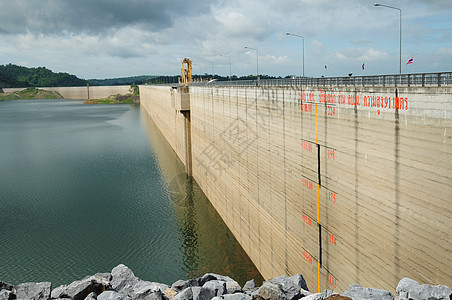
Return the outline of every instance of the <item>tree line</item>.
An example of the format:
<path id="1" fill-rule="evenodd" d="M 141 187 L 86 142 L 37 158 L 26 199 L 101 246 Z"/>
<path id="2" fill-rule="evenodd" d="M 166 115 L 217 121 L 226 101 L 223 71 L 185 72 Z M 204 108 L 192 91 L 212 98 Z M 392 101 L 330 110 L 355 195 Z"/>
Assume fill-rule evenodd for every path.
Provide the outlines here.
<path id="1" fill-rule="evenodd" d="M 84 86 L 88 83 L 93 86 L 114 85 L 126 85 L 178 83 L 181 75 L 167 76 L 145 75 L 119 78 L 101 79 L 92 79 L 86 80 L 78 78 L 77 76 L 66 73 L 56 73 L 44 67 L 29 68 L 9 63 L 11 64 L 0 65 L 0 88 L 17 87 L 59 87 Z M 232 77 L 206 73 L 204 74 L 193 74 L 194 81 L 206 81 L 214 79 L 219 81 L 234 80 L 255 80 L 257 75 L 239 76 L 233 75 Z M 267 75 L 260 75 L 260 79 L 269 79 L 282 78 Z"/>
<path id="2" fill-rule="evenodd" d="M 87 81 L 67 73 L 56 73 L 44 67 L 30 68 L 25 67 L 12 64 L 5 65 L 0 65 L 0 87 L 49 87 L 72 86 L 83 86 L 87 84 Z"/>

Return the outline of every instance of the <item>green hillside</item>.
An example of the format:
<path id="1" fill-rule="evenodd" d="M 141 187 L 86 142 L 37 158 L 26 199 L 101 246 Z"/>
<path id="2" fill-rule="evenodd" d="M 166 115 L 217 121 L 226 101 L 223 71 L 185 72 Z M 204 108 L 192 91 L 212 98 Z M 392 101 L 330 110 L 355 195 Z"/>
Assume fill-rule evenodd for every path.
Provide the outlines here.
<path id="1" fill-rule="evenodd" d="M 39 87 L 82 86 L 86 85 L 87 81 L 67 73 L 55 73 L 45 67 L 29 68 L 12 64 L 5 65 L 0 65 L 0 87 Z"/>

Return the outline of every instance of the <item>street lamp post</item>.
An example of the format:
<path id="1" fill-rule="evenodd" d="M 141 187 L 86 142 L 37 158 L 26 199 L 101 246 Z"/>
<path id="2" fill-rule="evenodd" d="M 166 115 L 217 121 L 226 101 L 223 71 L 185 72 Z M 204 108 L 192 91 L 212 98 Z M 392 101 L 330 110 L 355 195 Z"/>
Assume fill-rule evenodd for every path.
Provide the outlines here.
<path id="1" fill-rule="evenodd" d="M 293 36 L 297 37 L 302 38 L 302 46 L 303 52 L 302 65 L 303 63 L 302 70 L 302 75 L 303 79 L 305 77 L 304 66 L 305 65 L 304 60 L 304 36 L 299 35 L 290 33 L 287 32 L 286 35 Z"/>
<path id="2" fill-rule="evenodd" d="M 257 80 L 259 80 L 259 76 L 258 63 L 258 58 L 259 54 L 258 56 L 258 51 L 257 49 L 245 46 L 244 48 L 247 49 L 255 50 L 256 51 L 257 63 Z"/>
<path id="3" fill-rule="evenodd" d="M 229 59 L 229 65 L 230 73 L 229 80 L 232 80 L 231 64 L 231 58 L 228 56 L 219 54 L 221 55 L 219 56 L 225 57 Z"/>
<path id="4" fill-rule="evenodd" d="M 400 39 L 399 46 L 399 72 L 401 75 L 401 67 L 402 61 L 401 57 L 402 47 L 402 10 L 399 8 L 386 5 L 377 3 L 374 3 L 374 6 L 379 7 L 384 7 L 392 9 L 398 10 L 400 14 L 400 21 L 399 30 L 400 28 L 399 37 L 399 41 Z"/>

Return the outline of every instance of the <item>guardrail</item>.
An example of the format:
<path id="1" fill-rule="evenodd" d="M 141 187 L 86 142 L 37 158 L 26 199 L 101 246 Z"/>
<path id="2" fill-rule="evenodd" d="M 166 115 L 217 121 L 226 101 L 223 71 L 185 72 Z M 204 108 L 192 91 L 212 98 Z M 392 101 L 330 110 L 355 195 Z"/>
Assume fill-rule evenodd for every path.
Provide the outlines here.
<path id="1" fill-rule="evenodd" d="M 300 77 L 293 78 L 275 79 L 249 80 L 225 81 L 215 81 L 207 84 L 205 83 L 193 83 L 193 85 L 240 86 L 332 86 L 371 86 L 390 87 L 403 86 L 407 87 L 414 86 L 419 86 L 423 87 L 430 86 L 447 86 L 452 85 L 452 72 L 443 72 L 439 73 L 424 73 L 404 74 L 382 75 L 357 76 L 339 77 L 302 78 Z"/>

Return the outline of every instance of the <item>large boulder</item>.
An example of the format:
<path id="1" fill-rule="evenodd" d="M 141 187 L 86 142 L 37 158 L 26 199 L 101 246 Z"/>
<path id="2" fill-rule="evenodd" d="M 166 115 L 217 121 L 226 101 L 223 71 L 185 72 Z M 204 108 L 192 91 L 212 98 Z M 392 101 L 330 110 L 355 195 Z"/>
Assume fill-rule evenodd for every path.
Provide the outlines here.
<path id="1" fill-rule="evenodd" d="M 248 295 L 254 299 L 261 299 L 261 297 L 258 293 L 258 291 L 260 287 L 257 287 L 251 290 L 244 291 L 242 292 Z"/>
<path id="2" fill-rule="evenodd" d="M 158 291 L 148 292 L 150 293 L 135 295 L 137 296 L 131 298 L 134 300 L 167 300 L 167 299 L 164 295 L 161 290 L 156 290 Z"/>
<path id="3" fill-rule="evenodd" d="M 30 282 L 28 283 L 24 283 L 17 285 L 13 288 L 13 292 L 16 296 L 17 299 L 23 299 L 46 300 L 50 298 L 51 292 L 51 282 L 46 282 L 36 283 Z"/>
<path id="4" fill-rule="evenodd" d="M 398 284 L 396 291 L 396 300 L 406 300 L 410 299 L 414 300 L 427 299 L 431 300 L 448 299 L 446 300 L 452 299 L 452 292 L 450 288 L 444 285 L 438 285 L 434 286 L 426 284 L 421 285 L 416 281 L 409 278 L 403 278 Z"/>
<path id="5" fill-rule="evenodd" d="M 225 276 L 213 273 L 207 273 L 201 277 L 197 278 L 197 280 L 199 284 L 199 286 L 203 286 L 206 282 L 214 280 L 217 280 L 226 282 L 230 281 L 234 281 L 231 277 L 227 276 Z"/>
<path id="6" fill-rule="evenodd" d="M 228 281 L 227 280 L 226 285 L 227 294 L 232 294 L 240 292 L 242 292 L 242 289 L 240 285 L 235 281 Z"/>
<path id="7" fill-rule="evenodd" d="M 238 283 L 230 277 L 229 276 L 225 276 L 213 273 L 207 273 L 201 277 L 197 279 L 199 286 L 204 287 L 206 283 L 212 281 L 216 282 L 211 284 L 206 287 L 207 288 L 211 289 L 214 285 L 219 285 L 217 284 L 224 285 L 220 283 L 217 282 L 224 282 L 226 283 L 225 287 L 226 291 L 217 295 L 222 295 L 228 293 L 242 292 L 242 289 Z M 189 286 L 194 286 L 192 282 Z"/>
<path id="8" fill-rule="evenodd" d="M 213 292 L 214 296 L 219 296 L 223 295 L 227 293 L 226 282 L 222 280 L 213 280 L 206 282 L 202 287 L 210 290 Z"/>
<path id="9" fill-rule="evenodd" d="M 205 275 L 211 275 L 217 279 L 215 280 L 226 281 L 224 282 L 230 281 L 234 281 L 231 277 L 223 275 L 221 275 L 213 273 L 208 273 Z"/>
<path id="10" fill-rule="evenodd" d="M 168 285 L 154 282 L 144 281 L 140 279 L 138 281 L 132 288 L 129 295 L 130 296 L 134 299 L 148 299 L 148 296 L 152 298 L 158 299 L 163 297 L 163 292 L 167 290 L 169 287 Z"/>
<path id="11" fill-rule="evenodd" d="M 198 280 L 194 279 L 191 279 L 187 280 L 179 280 L 173 283 L 171 287 L 172 288 L 177 291 L 181 291 L 189 287 L 199 286 L 199 284 Z"/>
<path id="12" fill-rule="evenodd" d="M 250 291 L 255 289 L 256 288 L 254 279 L 247 281 L 243 287 L 243 291 Z"/>
<path id="13" fill-rule="evenodd" d="M 111 276 L 112 274 L 111 287 L 115 290 L 119 291 L 123 291 L 127 294 L 129 294 L 132 290 L 134 286 L 140 279 L 136 277 L 132 271 L 126 266 L 122 264 L 120 264 L 112 269 Z"/>
<path id="14" fill-rule="evenodd" d="M 193 299 L 192 287 L 188 287 L 176 295 L 174 296 L 173 300 L 186 300 Z"/>
<path id="15" fill-rule="evenodd" d="M 262 286 L 258 289 L 257 294 L 259 296 L 265 300 L 285 300 L 287 299 L 286 295 L 280 288 L 279 284 L 267 281 L 268 282 L 264 282 Z"/>
<path id="16" fill-rule="evenodd" d="M 289 300 L 302 298 L 301 297 L 301 296 L 305 296 L 300 294 L 301 287 L 296 283 L 296 281 L 286 276 L 279 276 L 268 281 L 270 282 L 278 285 L 280 290 L 282 291 Z"/>
<path id="17" fill-rule="evenodd" d="M 191 288 L 192 292 L 193 300 L 209 300 L 216 296 L 215 292 L 216 291 L 208 288 L 196 286 Z"/>
<path id="18" fill-rule="evenodd" d="M 301 289 L 303 289 L 303 290 L 308 292 L 309 290 L 306 282 L 304 278 L 301 274 L 297 274 L 289 278 Z"/>
<path id="19" fill-rule="evenodd" d="M 213 280 L 215 280 L 217 279 L 216 276 L 213 276 L 212 273 L 208 273 L 206 274 L 201 277 L 197 278 L 198 284 L 199 286 L 203 286 L 206 282 Z"/>
<path id="20" fill-rule="evenodd" d="M 373 288 L 367 288 L 363 287 L 358 284 L 354 284 L 348 287 L 350 288 L 341 295 L 348 297 L 349 297 L 355 300 L 392 300 L 394 299 L 393 295 L 389 292 L 385 290 Z"/>
<path id="21" fill-rule="evenodd" d="M 89 294 L 93 292 L 99 295 L 104 291 L 110 288 L 110 274 L 100 273 L 95 275 L 87 277 L 81 280 L 75 281 L 68 285 L 61 286 L 54 289 L 51 294 L 52 298 L 69 298 L 75 300 L 84 300 Z"/>

